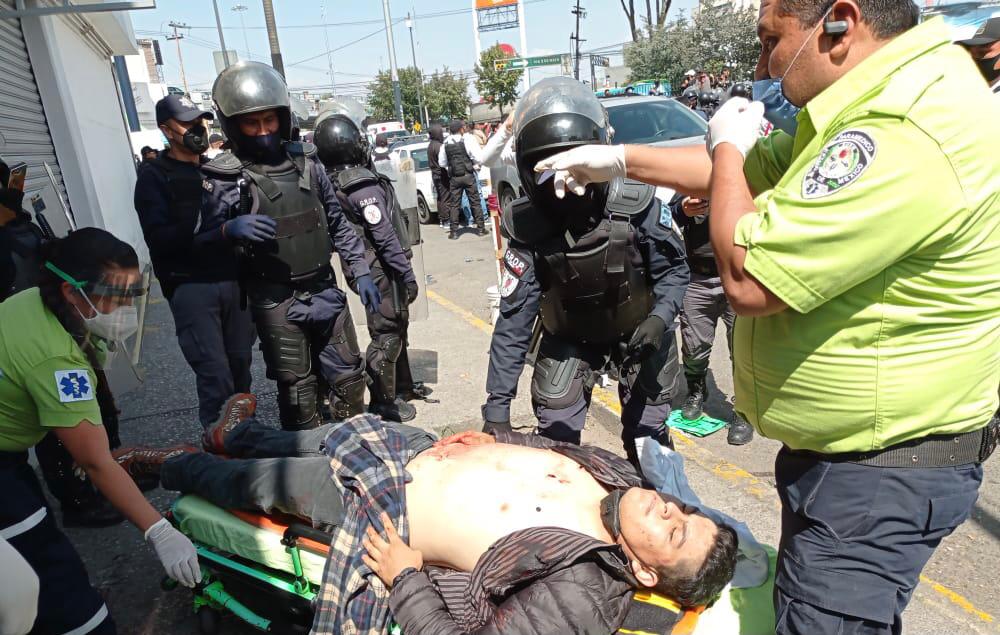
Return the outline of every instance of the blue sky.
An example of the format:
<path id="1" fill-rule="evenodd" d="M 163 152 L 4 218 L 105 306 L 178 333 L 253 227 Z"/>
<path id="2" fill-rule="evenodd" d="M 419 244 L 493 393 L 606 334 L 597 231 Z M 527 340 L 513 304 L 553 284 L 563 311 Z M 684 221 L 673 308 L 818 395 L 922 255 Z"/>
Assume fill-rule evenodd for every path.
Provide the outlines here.
<path id="1" fill-rule="evenodd" d="M 331 53 L 338 93 L 355 93 L 380 70 L 389 66 L 381 0 L 274 0 L 280 45 L 291 89 L 330 90 L 326 49 L 344 47 Z M 157 0 L 157 9 L 131 12 L 137 37 L 158 37 L 163 54 L 165 78 L 170 85 L 182 85 L 175 43 L 165 39 L 171 20 L 191 25 L 192 29 L 180 31 L 191 37 L 181 40 L 185 70 L 190 90 L 209 90 L 215 75 L 212 50 L 219 48 L 212 4 L 209 0 Z M 409 12 L 416 16 L 414 32 L 418 62 L 426 73 L 446 66 L 456 71 L 471 71 L 475 61 L 471 8 L 472 0 L 390 0 L 393 21 L 400 20 Z M 570 13 L 574 0 L 528 0 L 525 7 L 529 56 L 568 52 L 575 19 Z M 270 57 L 261 0 L 218 0 L 227 47 L 238 51 L 240 58 L 269 62 Z M 580 0 L 588 15 L 581 23 L 582 50 L 606 47 L 630 40 L 628 24 L 618 0 Z M 397 61 L 400 67 L 412 65 L 409 32 L 402 21 L 393 28 Z M 481 33 L 483 49 L 497 42 L 508 42 L 521 52 L 518 29 Z M 695 0 L 674 0 L 669 16 L 695 6 Z M 559 73 L 558 66 L 533 70 L 532 79 Z M 248 9 L 237 13 L 231 8 L 241 4 Z M 241 27 L 241 14 L 247 29 Z"/>

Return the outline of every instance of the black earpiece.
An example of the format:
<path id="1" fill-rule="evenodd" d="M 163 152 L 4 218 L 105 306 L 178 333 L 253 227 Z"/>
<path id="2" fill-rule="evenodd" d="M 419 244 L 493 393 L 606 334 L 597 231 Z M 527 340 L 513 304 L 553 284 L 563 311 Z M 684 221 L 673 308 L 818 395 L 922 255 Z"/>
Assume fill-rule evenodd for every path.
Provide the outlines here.
<path id="1" fill-rule="evenodd" d="M 832 15 L 828 15 L 824 21 L 823 28 L 824 34 L 835 37 L 846 33 L 848 29 L 848 22 L 843 20 L 832 20 Z"/>

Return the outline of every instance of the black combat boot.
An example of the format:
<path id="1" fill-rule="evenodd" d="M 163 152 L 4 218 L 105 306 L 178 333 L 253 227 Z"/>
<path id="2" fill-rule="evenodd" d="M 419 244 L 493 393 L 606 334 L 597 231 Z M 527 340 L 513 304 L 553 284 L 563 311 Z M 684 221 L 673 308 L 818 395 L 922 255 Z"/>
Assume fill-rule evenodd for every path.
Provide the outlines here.
<path id="1" fill-rule="evenodd" d="M 707 389 L 705 375 L 698 377 L 688 377 L 688 395 L 682 407 L 682 416 L 687 420 L 694 421 L 700 418 L 703 414 L 703 406 L 707 396 Z"/>
<path id="2" fill-rule="evenodd" d="M 753 439 L 754 433 L 753 429 L 747 421 L 740 415 L 734 412 L 734 416 L 733 420 L 729 425 L 729 429 L 727 435 L 727 442 L 731 445 L 737 446 L 747 444 Z"/>
<path id="3" fill-rule="evenodd" d="M 458 235 L 456 231 L 450 231 L 448 237 L 449 240 L 456 240 L 458 239 Z"/>
<path id="4" fill-rule="evenodd" d="M 416 417 L 416 408 L 397 396 L 393 402 L 387 402 L 373 401 L 368 408 L 369 412 L 378 416 L 385 420 L 403 423 L 411 421 Z"/>

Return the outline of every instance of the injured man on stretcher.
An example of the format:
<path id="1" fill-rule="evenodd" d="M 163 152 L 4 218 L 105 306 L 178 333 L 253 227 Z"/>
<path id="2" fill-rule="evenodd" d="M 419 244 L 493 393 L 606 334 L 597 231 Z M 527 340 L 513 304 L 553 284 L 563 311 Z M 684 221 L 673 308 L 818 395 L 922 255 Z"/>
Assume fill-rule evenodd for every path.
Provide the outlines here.
<path id="1" fill-rule="evenodd" d="M 226 403 L 231 412 L 205 433 L 205 450 L 133 451 L 122 465 L 135 476 L 159 475 L 163 488 L 196 494 L 223 508 L 285 513 L 307 519 L 318 529 L 332 530 L 345 523 L 345 486 L 331 471 L 331 439 L 337 439 L 337 428 L 360 423 L 395 434 L 409 448 L 405 468 L 405 533 L 382 516 L 383 534 L 370 528 L 360 539 L 367 551 L 364 562 L 391 590 L 388 608 L 405 633 L 612 633 L 621 625 L 633 592 L 648 588 L 688 606 L 706 605 L 732 578 L 737 557 L 737 539 L 734 530 L 667 495 L 643 487 L 642 478 L 627 461 L 599 448 L 559 443 L 534 435 L 498 431 L 497 436 L 469 431 L 438 441 L 422 430 L 365 416 L 303 432 L 280 431 L 255 421 L 252 395 Z"/>

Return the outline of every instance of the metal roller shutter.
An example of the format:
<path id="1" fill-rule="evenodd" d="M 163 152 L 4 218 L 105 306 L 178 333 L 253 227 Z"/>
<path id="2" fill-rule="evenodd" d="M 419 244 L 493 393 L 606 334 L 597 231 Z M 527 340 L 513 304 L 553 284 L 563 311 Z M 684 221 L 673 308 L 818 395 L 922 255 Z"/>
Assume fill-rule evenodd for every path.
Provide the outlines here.
<path id="1" fill-rule="evenodd" d="M 0 83 L 0 154 L 10 164 L 22 161 L 28 164 L 26 191 L 29 195 L 42 189 L 50 183 L 42 163 L 47 163 L 53 172 L 59 194 L 68 205 L 69 200 L 64 187 L 60 168 L 25 43 L 19 19 L 0 19 L 0 73 L 4 77 Z M 0 8 L 13 9 L 13 0 L 0 0 Z"/>

